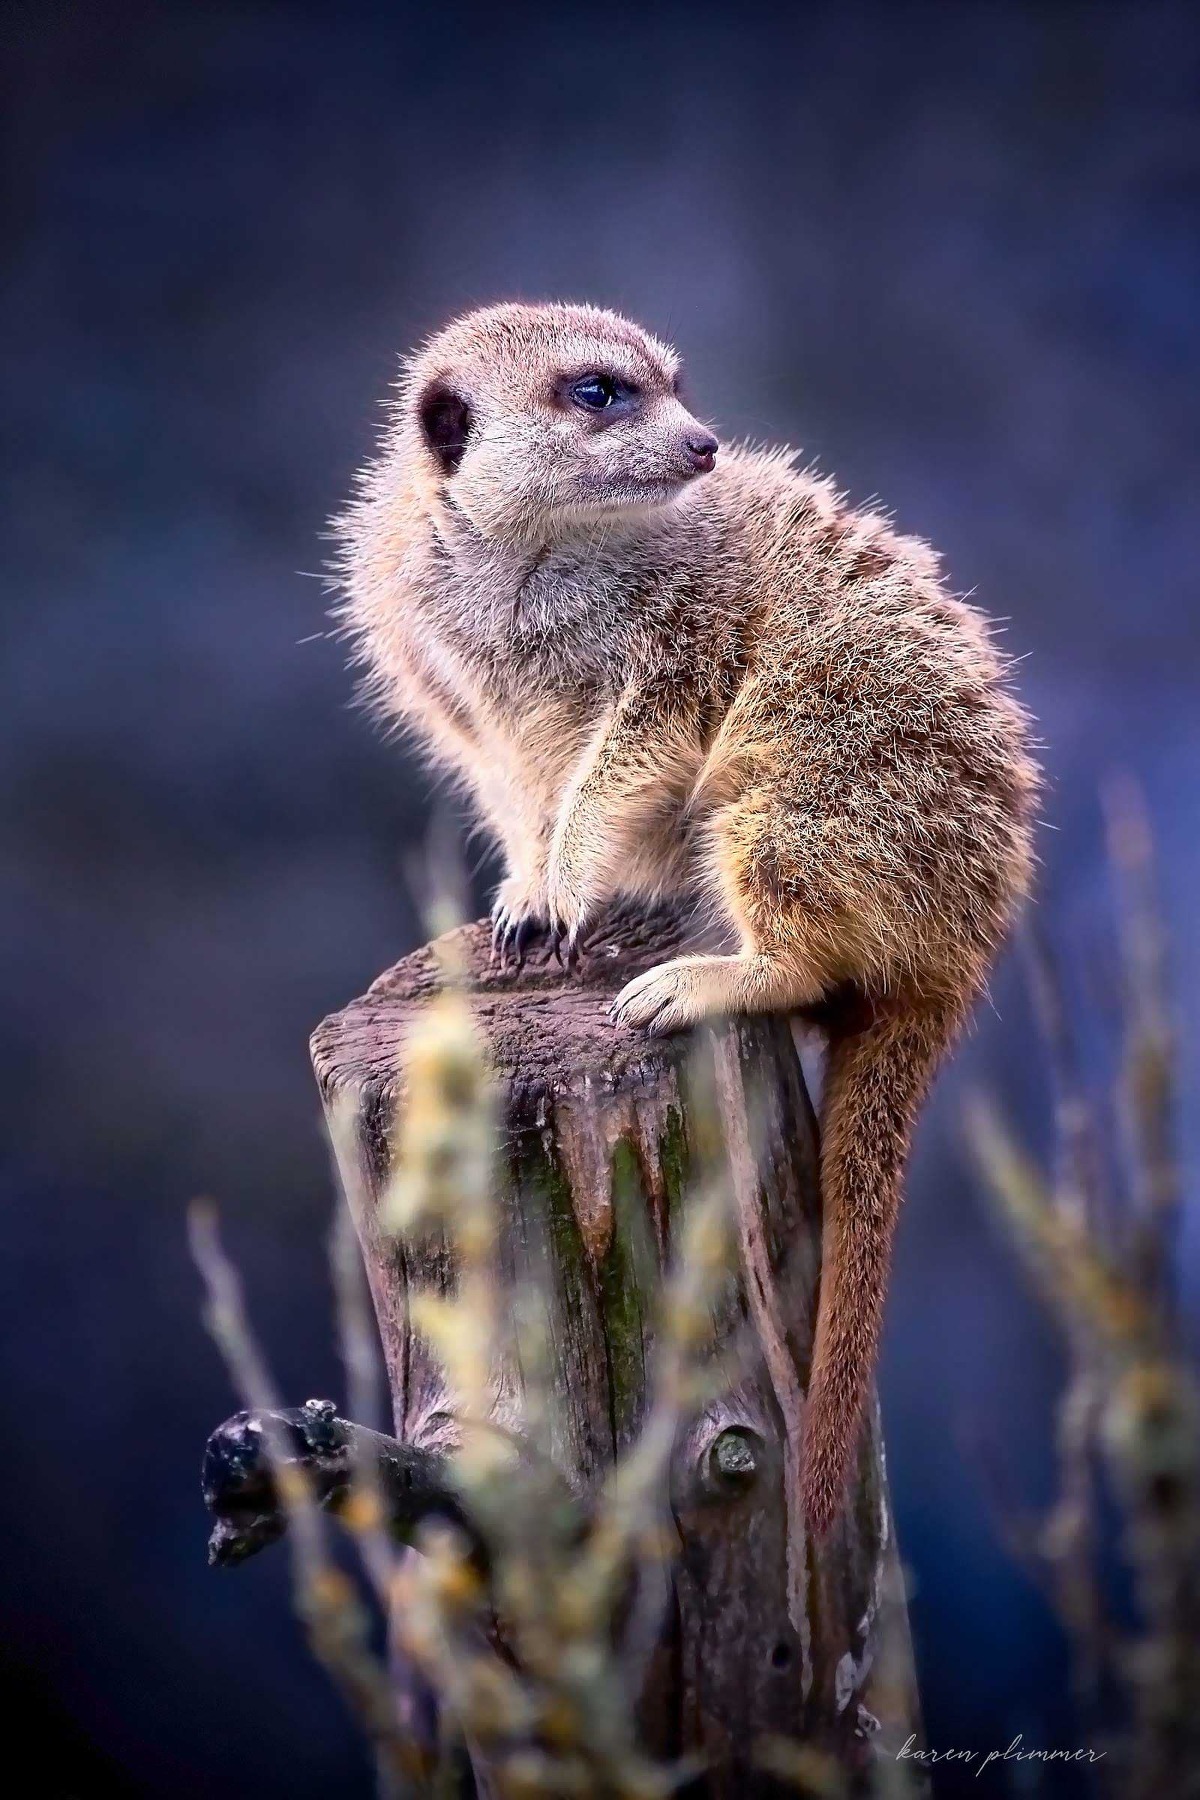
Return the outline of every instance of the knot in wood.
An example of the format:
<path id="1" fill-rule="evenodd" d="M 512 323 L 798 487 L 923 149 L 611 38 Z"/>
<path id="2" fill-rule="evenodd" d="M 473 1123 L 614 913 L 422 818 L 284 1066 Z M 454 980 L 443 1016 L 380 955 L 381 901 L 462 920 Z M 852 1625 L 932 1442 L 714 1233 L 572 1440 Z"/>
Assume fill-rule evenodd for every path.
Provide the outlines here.
<path id="1" fill-rule="evenodd" d="M 762 1447 L 754 1433 L 743 1427 L 729 1427 L 721 1432 L 712 1443 L 707 1453 L 709 1488 L 719 1497 L 735 1498 L 747 1493 L 759 1477 Z"/>

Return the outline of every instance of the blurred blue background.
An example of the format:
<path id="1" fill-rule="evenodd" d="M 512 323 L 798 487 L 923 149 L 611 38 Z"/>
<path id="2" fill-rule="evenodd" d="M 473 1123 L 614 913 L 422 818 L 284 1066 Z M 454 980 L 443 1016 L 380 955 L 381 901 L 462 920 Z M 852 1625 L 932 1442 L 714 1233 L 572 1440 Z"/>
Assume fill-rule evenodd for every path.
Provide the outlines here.
<path id="1" fill-rule="evenodd" d="M 610 5 L 562 9 L 42 1 L 3 9 L 3 654 L 0 927 L 4 1237 L 0 1365 L 3 1681 L 42 1757 L 41 1797 L 367 1794 L 370 1783 L 354 1732 L 299 1641 L 279 1555 L 225 1576 L 207 1571 L 197 1473 L 204 1436 L 235 1404 L 202 1326 L 184 1239 L 184 1203 L 198 1190 L 218 1195 L 281 1386 L 292 1399 L 339 1390 L 324 1253 L 332 1194 L 305 1047 L 308 1030 L 420 937 L 401 868 L 425 829 L 430 798 L 415 766 L 352 713 L 341 648 L 325 634 L 321 530 L 372 442 L 396 355 L 456 311 L 500 296 L 590 298 L 622 308 L 681 345 L 696 403 L 724 435 L 789 440 L 943 548 L 953 580 L 1004 618 L 1048 747 L 1042 916 L 1073 957 L 1098 1079 L 1106 1069 L 1108 903 L 1097 789 L 1114 767 L 1141 776 L 1159 829 L 1188 1092 L 1195 1093 L 1200 653 L 1197 394 L 1200 371 L 1200 28 L 1188 5 Z M 1046 1504 L 1059 1348 L 978 1188 L 959 1124 L 966 1084 L 993 1084 L 1036 1144 L 1046 1144 L 1044 1078 L 1013 958 L 924 1124 L 900 1244 L 881 1380 L 899 1527 L 917 1589 L 912 1612 L 933 1745 L 1076 1744 L 1063 1646 L 1043 1597 L 999 1543 L 986 1463 L 1005 1468 L 1010 1509 Z"/>

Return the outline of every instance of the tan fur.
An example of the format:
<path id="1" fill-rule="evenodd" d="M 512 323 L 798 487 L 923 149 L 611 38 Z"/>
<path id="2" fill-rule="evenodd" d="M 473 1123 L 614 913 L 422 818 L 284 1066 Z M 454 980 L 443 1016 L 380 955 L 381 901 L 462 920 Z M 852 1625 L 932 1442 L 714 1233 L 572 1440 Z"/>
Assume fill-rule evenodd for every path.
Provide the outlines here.
<path id="1" fill-rule="evenodd" d="M 614 1008 L 626 1024 L 666 1032 L 723 1011 L 819 1008 L 831 1032 L 823 1121 L 824 1256 L 817 1336 L 808 1398 L 804 1498 L 811 1529 L 822 1533 L 837 1515 L 876 1351 L 901 1180 L 914 1119 L 938 1063 L 968 1014 L 1031 874 L 1030 827 L 1037 782 L 1023 715 L 981 614 L 944 590 L 933 552 L 778 452 L 723 448 L 713 471 L 692 479 L 682 445 L 699 428 L 675 395 L 675 354 L 625 320 L 593 308 L 512 306 L 470 314 L 437 337 L 408 366 L 384 443 L 340 525 L 343 611 L 377 702 L 465 786 L 508 858 L 496 910 L 501 929 L 547 920 L 576 934 L 613 895 L 691 895 L 727 933 L 729 954 L 676 958 L 630 983 Z M 472 418 L 462 462 L 449 474 L 427 446 L 418 415 L 432 384 L 461 398 Z M 639 390 L 628 416 L 596 420 L 563 397 L 563 379 L 606 370 Z"/>

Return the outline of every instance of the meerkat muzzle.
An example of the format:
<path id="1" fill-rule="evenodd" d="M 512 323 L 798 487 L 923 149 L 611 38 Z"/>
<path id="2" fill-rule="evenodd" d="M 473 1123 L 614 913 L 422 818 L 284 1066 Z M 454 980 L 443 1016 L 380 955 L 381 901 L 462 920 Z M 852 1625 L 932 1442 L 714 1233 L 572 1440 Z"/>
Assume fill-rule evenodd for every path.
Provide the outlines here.
<path id="1" fill-rule="evenodd" d="M 718 448 L 718 441 L 712 434 L 705 431 L 697 431 L 688 435 L 684 444 L 685 453 L 694 473 L 707 473 L 713 469 Z"/>

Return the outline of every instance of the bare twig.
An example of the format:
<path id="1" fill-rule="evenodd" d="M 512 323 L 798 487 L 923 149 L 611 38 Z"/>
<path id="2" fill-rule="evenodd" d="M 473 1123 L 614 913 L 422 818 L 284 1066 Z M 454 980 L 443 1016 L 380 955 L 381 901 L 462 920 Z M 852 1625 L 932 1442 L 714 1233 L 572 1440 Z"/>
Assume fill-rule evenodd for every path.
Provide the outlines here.
<path id="1" fill-rule="evenodd" d="M 345 1187 L 335 1213 L 329 1248 L 342 1362 L 346 1373 L 348 1413 L 359 1425 L 375 1427 L 382 1418 L 382 1382 L 377 1340 L 354 1221 L 363 1217 L 366 1201 L 360 1174 L 344 1177 Z M 374 1429 L 360 1432 L 356 1440 L 358 1449 L 353 1496 L 343 1510 L 343 1521 L 357 1535 L 364 1566 L 381 1607 L 389 1607 L 397 1567 L 389 1538 Z M 335 1110 L 329 1126 L 336 1169 L 357 1171 L 357 1161 L 352 1152 L 349 1121 L 343 1110 Z"/>
<path id="2" fill-rule="evenodd" d="M 1167 999 L 1166 946 L 1157 900 L 1152 837 L 1141 788 L 1131 778 L 1111 780 L 1105 794 L 1110 856 L 1118 883 L 1125 1028 L 1120 1117 L 1125 1129 L 1133 1215 L 1134 1243 L 1141 1291 L 1155 1300 L 1164 1319 L 1173 1312 L 1172 1266 L 1178 1222 L 1179 1183 L 1174 1151 L 1174 1115 L 1173 1036 Z"/>
<path id="3" fill-rule="evenodd" d="M 1097 1163 L 1088 1152 L 1089 1111 L 1079 1099 L 1066 1014 L 1047 962 L 1038 969 L 1038 997 L 1058 1090 L 1060 1179 L 1053 1191 L 1011 1137 L 992 1106 L 978 1100 L 971 1109 L 972 1136 L 988 1181 L 1046 1298 L 1065 1326 L 1073 1371 L 1059 1415 L 1061 1496 L 1042 1536 L 1042 1553 L 1057 1571 L 1058 1605 L 1077 1650 L 1082 1688 L 1097 1721 L 1113 1722 L 1108 1692 L 1124 1686 L 1129 1736 L 1109 1762 L 1122 1800 L 1195 1800 L 1200 1759 L 1200 1393 L 1176 1343 L 1172 1275 L 1180 1197 L 1179 1175 L 1173 1152 L 1173 1042 L 1166 999 L 1164 936 L 1155 903 L 1150 835 L 1140 792 L 1124 781 L 1107 792 L 1111 855 L 1120 884 L 1123 991 L 1123 1077 L 1120 1095 L 1129 1176 L 1124 1251 L 1115 1232 L 1100 1236 Z M 1140 1616 L 1140 1640 L 1115 1655 L 1101 1605 L 1094 1463 L 1097 1449 L 1124 1517 L 1123 1541 Z"/>
<path id="4" fill-rule="evenodd" d="M 1079 1215 L 1102 1236 L 1109 1218 L 1108 1193 L 1093 1107 L 1083 1086 L 1077 1045 L 1059 967 L 1046 939 L 1034 923 L 1021 934 L 1030 990 L 1046 1053 L 1052 1084 L 1056 1133 L 1055 1189 L 1059 1205 Z"/>
<path id="5" fill-rule="evenodd" d="M 1056 1431 L 1060 1485 L 1055 1505 L 1038 1538 L 1039 1561 L 1049 1569 L 1058 1610 L 1077 1648 L 1071 1674 L 1081 1717 L 1094 1722 L 1100 1715 L 1102 1695 L 1112 1653 L 1112 1633 L 1105 1606 L 1098 1566 L 1099 1533 L 1096 1485 L 1096 1438 L 1102 1410 L 1102 1392 L 1090 1362 L 1087 1334 L 1076 1321 L 1068 1327 L 1069 1378 L 1057 1413 Z M 1082 1085 L 1077 1047 L 1058 966 L 1042 936 L 1032 927 L 1025 935 L 1030 986 L 1051 1072 L 1056 1128 L 1055 1201 L 1060 1210 L 1106 1245 L 1112 1242 L 1111 1198 L 1105 1178 L 1092 1107 Z"/>
<path id="6" fill-rule="evenodd" d="M 305 1472 L 290 1455 L 273 1384 L 246 1318 L 239 1276 L 221 1248 L 215 1208 L 199 1201 L 188 1212 L 191 1251 L 207 1287 L 206 1320 L 238 1390 L 261 1425 L 276 1492 L 288 1521 L 297 1611 L 307 1624 L 311 1645 L 350 1704 L 374 1749 L 381 1793 L 390 1797 L 407 1793 L 413 1775 L 412 1748 L 398 1730 L 387 1676 L 369 1649 L 369 1621 L 354 1586 L 328 1558 L 320 1510 Z"/>

